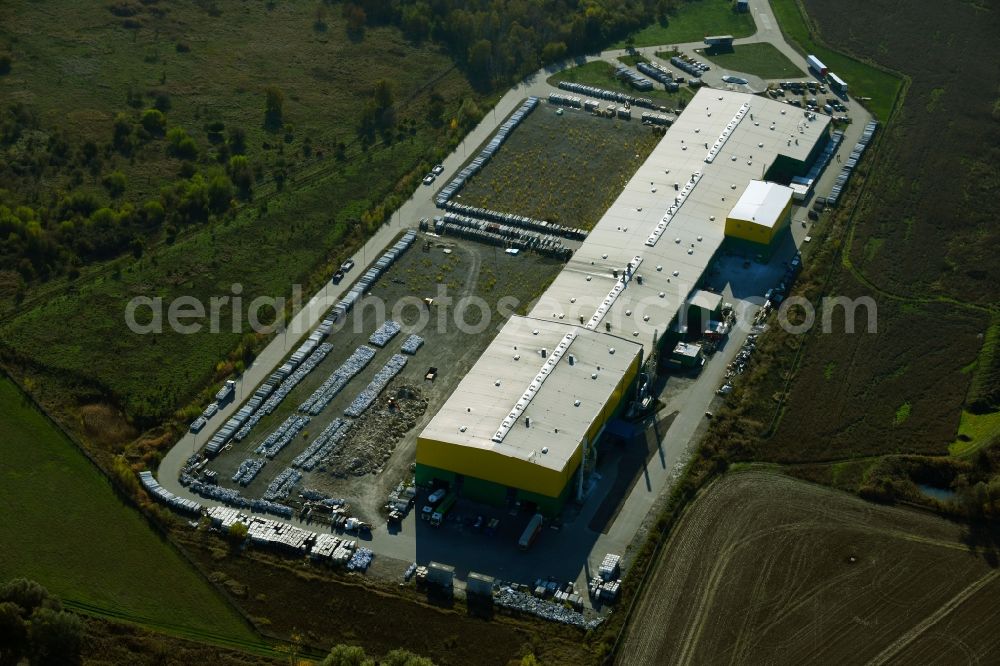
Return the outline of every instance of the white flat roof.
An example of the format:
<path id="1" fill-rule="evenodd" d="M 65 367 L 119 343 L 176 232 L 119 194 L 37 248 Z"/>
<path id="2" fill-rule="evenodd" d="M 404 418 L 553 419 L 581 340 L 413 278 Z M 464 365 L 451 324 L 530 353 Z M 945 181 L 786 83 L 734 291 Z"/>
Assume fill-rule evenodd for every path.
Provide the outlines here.
<path id="1" fill-rule="evenodd" d="M 724 238 L 725 218 L 750 181 L 761 177 L 779 153 L 803 161 L 829 124 L 829 118 L 821 115 L 810 121 L 798 107 L 743 93 L 703 88 L 695 95 L 526 318 L 512 317 L 422 433 L 424 438 L 491 450 L 561 469 L 570 458 L 642 346 L 648 351 L 655 336 L 664 332 L 695 287 Z M 572 367 L 564 355 L 521 413 L 516 408 L 544 364 L 538 350 L 544 346 L 550 352 L 572 332 L 576 332 L 568 351 L 576 357 Z M 505 419 L 509 422 L 500 441 L 495 441 Z M 524 427 L 525 416 L 531 419 L 531 428 Z M 550 450 L 544 457 L 539 452 L 543 446 Z"/>
<path id="2" fill-rule="evenodd" d="M 558 470 L 563 469 L 642 348 L 639 344 L 558 321 L 536 320 L 515 315 L 505 325 L 421 434 L 423 438 L 490 450 Z M 544 367 L 547 375 L 529 397 L 525 395 Z M 554 364 L 553 352 L 566 341 L 567 335 L 573 335 Z M 511 412 L 522 402 L 522 408 L 513 418 Z M 499 433 L 506 420 L 508 428 Z M 524 424 L 530 418 L 530 427 Z"/>
<path id="3" fill-rule="evenodd" d="M 605 331 L 610 322 L 611 333 L 642 343 L 648 350 L 655 334 L 662 334 L 700 279 L 723 240 L 726 217 L 750 181 L 759 179 L 780 153 L 804 161 L 817 141 L 824 133 L 831 119 L 821 115 L 810 121 L 800 108 L 750 94 L 704 88 L 699 91 L 623 190 L 530 313 L 535 318 L 589 322 L 617 282 L 613 271 L 621 272 L 637 255 L 642 260 L 633 278 L 603 316 L 596 329 Z M 700 174 L 652 246 L 646 244 L 695 173 Z M 710 163 L 705 161 L 710 149 L 744 105 L 749 105 Z"/>
<path id="4" fill-rule="evenodd" d="M 773 227 L 778 221 L 783 211 L 792 197 L 794 191 L 789 187 L 774 183 L 752 179 L 727 217 L 754 223 L 762 226 Z"/>

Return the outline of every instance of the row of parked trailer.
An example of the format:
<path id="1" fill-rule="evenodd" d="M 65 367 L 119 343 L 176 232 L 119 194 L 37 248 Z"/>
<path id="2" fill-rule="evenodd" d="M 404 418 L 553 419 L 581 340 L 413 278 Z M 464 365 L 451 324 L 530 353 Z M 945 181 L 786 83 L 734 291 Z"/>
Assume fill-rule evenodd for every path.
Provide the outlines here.
<path id="1" fill-rule="evenodd" d="M 204 482 L 184 472 L 180 477 L 180 483 L 199 496 L 221 502 L 231 507 L 247 509 L 259 513 L 266 513 L 290 519 L 293 513 L 291 507 L 267 500 L 246 498 L 236 490 L 217 485 Z"/>
<path id="2" fill-rule="evenodd" d="M 635 97 L 629 94 L 588 85 L 567 81 L 561 81 L 557 86 L 561 89 L 607 100 L 648 108 L 656 108 L 653 102 L 650 98 Z"/>
<path id="3" fill-rule="evenodd" d="M 594 100 L 582 100 L 577 96 L 572 96 L 554 92 L 549 95 L 548 100 L 550 104 L 570 107 L 573 108 L 583 108 L 588 111 L 607 117 L 616 117 L 620 119 L 631 120 L 631 110 L 626 102 L 619 108 L 610 103 L 604 112 L 600 111 L 599 103 Z"/>
<path id="4" fill-rule="evenodd" d="M 356 418 L 365 412 L 393 378 L 404 368 L 408 361 L 407 357 L 401 354 L 394 354 L 383 368 L 379 370 L 369 384 L 355 399 L 345 411 L 345 415 Z"/>
<path id="5" fill-rule="evenodd" d="M 794 176 L 791 180 L 792 183 L 806 186 L 810 191 L 815 182 L 839 149 L 844 136 L 843 130 L 836 130 L 831 133 L 832 134 L 821 152 L 813 162 L 806 174 L 799 176 Z M 802 199 L 807 198 L 803 194 Z M 804 194 L 808 195 L 808 191 Z"/>
<path id="6" fill-rule="evenodd" d="M 361 346 L 355 350 L 349 358 L 328 377 L 313 393 L 308 399 L 299 406 L 299 411 L 315 416 L 322 412 L 336 396 L 340 393 L 350 380 L 363 370 L 376 355 L 376 350 L 366 346 Z"/>
<path id="7" fill-rule="evenodd" d="M 329 334 L 339 318 L 343 317 L 384 272 L 411 246 L 416 237 L 416 231 L 408 230 L 358 281 L 347 295 L 337 304 L 309 337 L 280 368 L 275 371 L 255 392 L 253 397 L 212 437 L 205 449 L 205 454 L 209 457 L 216 456 L 232 438 L 242 442 L 263 416 L 271 413 L 297 384 L 332 350 L 332 345 L 322 342 Z"/>
<path id="8" fill-rule="evenodd" d="M 615 77 L 626 81 L 635 88 L 642 91 L 648 91 L 653 89 L 653 82 L 644 76 L 623 64 L 616 65 Z"/>
<path id="9" fill-rule="evenodd" d="M 200 512 L 202 507 L 198 502 L 177 496 L 162 486 L 158 482 L 150 471 L 144 471 L 139 473 L 139 478 L 141 483 L 145 489 L 152 497 L 174 509 L 181 512 L 196 514 Z"/>
<path id="10" fill-rule="evenodd" d="M 563 246 L 562 241 L 557 237 L 525 231 L 521 229 L 453 213 L 447 213 L 442 219 L 435 223 L 435 233 L 468 238 L 489 244 L 524 250 L 531 250 L 541 254 L 567 260 L 572 254 L 572 250 Z"/>
<path id="11" fill-rule="evenodd" d="M 501 125 L 487 146 L 483 148 L 473 161 L 464 167 L 438 194 L 436 198 L 437 205 L 441 206 L 455 195 L 495 154 L 513 131 L 531 112 L 538 105 L 538 98 L 533 96 L 526 99 L 524 103 Z"/>
<path id="12" fill-rule="evenodd" d="M 451 212 L 492 221 L 511 226 L 540 232 L 546 234 L 577 240 L 584 240 L 588 234 L 583 230 L 565 226 L 554 223 L 525 216 L 472 206 L 450 201 L 442 207 Z"/>
<path id="13" fill-rule="evenodd" d="M 655 62 L 650 61 L 648 62 L 641 62 L 637 64 L 637 68 L 643 73 L 664 85 L 665 89 L 669 92 L 677 92 L 679 89 L 679 81 L 675 80 L 673 72 Z"/>
<path id="14" fill-rule="evenodd" d="M 344 440 L 351 426 L 351 422 L 341 418 L 335 418 L 305 450 L 293 459 L 292 466 L 308 471 L 312 470 L 321 462 L 336 451 Z"/>
<path id="15" fill-rule="evenodd" d="M 877 129 L 878 121 L 872 120 L 867 123 L 858 142 L 853 149 L 849 157 L 844 163 L 826 200 L 827 205 L 832 207 L 837 205 L 839 198 L 846 186 L 854 170 Z"/>
<path id="16" fill-rule="evenodd" d="M 374 265 L 360 278 L 342 300 L 335 305 L 321 324 L 331 329 L 336 322 L 343 318 L 375 283 L 388 268 L 411 247 L 416 237 L 416 232 L 412 229 L 406 231 L 400 239 L 376 261 Z"/>
<path id="17" fill-rule="evenodd" d="M 643 112 L 641 115 L 641 121 L 645 124 L 669 127 L 673 123 L 673 119 L 669 116 L 663 114 L 651 112 Z"/>
<path id="18" fill-rule="evenodd" d="M 270 376 L 266 382 L 256 389 L 252 397 L 215 433 L 206 446 L 204 452 L 209 458 L 217 455 L 230 440 L 242 441 L 263 416 L 271 413 L 284 398 L 332 349 L 332 345 L 321 343 L 324 333 L 317 330 L 299 347 L 289 360 Z"/>
<path id="19" fill-rule="evenodd" d="M 700 77 L 702 73 L 710 70 L 710 66 L 706 64 L 683 55 L 670 57 L 670 63 L 692 76 L 696 77 Z"/>

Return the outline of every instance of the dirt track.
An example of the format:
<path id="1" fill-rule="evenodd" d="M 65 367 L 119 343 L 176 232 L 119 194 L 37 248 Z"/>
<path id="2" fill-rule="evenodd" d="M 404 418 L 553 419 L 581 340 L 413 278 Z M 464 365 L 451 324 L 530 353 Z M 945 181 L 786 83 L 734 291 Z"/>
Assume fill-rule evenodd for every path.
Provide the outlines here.
<path id="1" fill-rule="evenodd" d="M 1000 573 L 961 541 L 962 528 L 947 521 L 912 511 L 874 505 L 845 494 L 759 470 L 733 473 L 714 483 L 689 509 L 665 545 L 633 617 L 619 654 L 619 664 L 762 663 L 928 663 L 939 660 L 985 663 L 1000 647 L 1000 611 L 991 600 L 1000 589 Z"/>

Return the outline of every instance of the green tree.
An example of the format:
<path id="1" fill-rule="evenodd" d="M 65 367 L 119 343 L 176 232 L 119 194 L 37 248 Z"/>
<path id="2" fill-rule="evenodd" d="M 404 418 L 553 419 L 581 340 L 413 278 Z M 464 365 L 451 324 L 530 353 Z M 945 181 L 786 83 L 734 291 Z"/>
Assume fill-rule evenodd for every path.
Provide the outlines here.
<path id="1" fill-rule="evenodd" d="M 241 198 L 245 199 L 249 199 L 251 194 L 254 181 L 254 175 L 248 159 L 245 155 L 235 155 L 229 159 L 228 168 L 229 175 Z"/>
<path id="2" fill-rule="evenodd" d="M 360 39 L 363 35 L 364 27 L 367 20 L 367 16 L 365 10 L 361 7 L 353 3 L 345 3 L 342 10 L 343 17 L 346 19 L 346 30 L 351 38 Z"/>
<path id="3" fill-rule="evenodd" d="M 487 39 L 480 39 L 473 44 L 469 49 L 468 56 L 468 63 L 470 74 L 477 83 L 488 87 L 492 82 L 492 42 Z"/>
<path id="4" fill-rule="evenodd" d="M 132 141 L 132 132 L 133 126 L 131 121 L 126 114 L 120 112 L 115 116 L 113 128 L 113 140 L 112 144 L 116 150 L 126 155 L 131 154 L 133 148 Z"/>
<path id="5" fill-rule="evenodd" d="M 268 86 L 265 90 L 265 115 L 264 124 L 265 128 L 271 131 L 275 131 L 281 127 L 283 123 L 283 110 L 284 96 L 282 91 L 278 88 L 274 86 Z"/>
<path id="6" fill-rule="evenodd" d="M 381 666 L 434 666 L 434 663 L 428 658 L 414 654 L 404 649 L 397 649 L 388 653 L 380 662 Z"/>
<path id="7" fill-rule="evenodd" d="M 143 128 L 150 134 L 154 136 L 160 136 L 164 133 L 166 126 L 166 119 L 163 113 L 157 109 L 146 109 L 141 116 L 141 123 Z"/>
<path id="8" fill-rule="evenodd" d="M 568 51 L 566 43 L 561 41 L 557 42 L 548 42 L 542 50 L 541 59 L 544 63 L 556 62 L 565 58 Z"/>
<path id="9" fill-rule="evenodd" d="M 329 654 L 322 662 L 322 666 L 374 666 L 374 660 L 368 657 L 362 647 L 339 644 L 332 648 Z"/>
<path id="10" fill-rule="evenodd" d="M 16 665 L 27 651 L 28 643 L 28 630 L 27 625 L 22 616 L 20 607 L 12 602 L 2 602 L 0 606 L 0 666 Z"/>
<path id="11" fill-rule="evenodd" d="M 240 127 L 231 127 L 228 132 L 228 136 L 227 143 L 231 152 L 235 155 L 245 154 L 246 150 L 246 132 Z"/>
<path id="12" fill-rule="evenodd" d="M 246 540 L 248 532 L 248 526 L 241 522 L 234 522 L 228 530 L 228 538 L 235 543 L 241 543 Z"/>
<path id="13" fill-rule="evenodd" d="M 83 633 L 83 626 L 80 618 L 69 612 L 52 610 L 48 608 L 40 608 L 32 614 L 28 630 L 30 661 L 33 666 L 65 666 L 80 663 L 80 651 Z"/>
<path id="14" fill-rule="evenodd" d="M 126 175 L 122 172 L 117 170 L 106 174 L 102 180 L 102 184 L 112 197 L 118 198 L 125 190 L 127 184 Z"/>
<path id="15" fill-rule="evenodd" d="M 0 602 L 11 602 L 21 608 L 24 616 L 30 616 L 33 611 L 43 607 L 55 610 L 61 610 L 60 602 L 49 594 L 48 590 L 37 582 L 23 578 L 17 578 L 9 581 L 0 587 Z"/>
<path id="16" fill-rule="evenodd" d="M 229 210 L 234 193 L 234 189 L 231 180 L 220 170 L 215 170 L 209 175 L 208 184 L 208 195 L 209 205 L 213 213 L 220 214 Z"/>
<path id="17" fill-rule="evenodd" d="M 170 155 L 183 159 L 193 160 L 197 157 L 198 151 L 197 145 L 184 128 L 175 125 L 166 133 L 168 144 L 167 150 Z"/>

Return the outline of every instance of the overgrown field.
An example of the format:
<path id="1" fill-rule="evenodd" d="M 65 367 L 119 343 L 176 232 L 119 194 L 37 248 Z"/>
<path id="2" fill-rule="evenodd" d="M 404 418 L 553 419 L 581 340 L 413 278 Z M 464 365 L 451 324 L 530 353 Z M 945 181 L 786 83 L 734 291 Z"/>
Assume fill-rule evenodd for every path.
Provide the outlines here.
<path id="1" fill-rule="evenodd" d="M 767 79 L 796 78 L 807 75 L 787 58 L 784 54 L 767 41 L 747 44 L 737 45 L 728 50 L 704 49 L 701 53 L 708 59 L 719 66 L 729 70 L 751 74 Z"/>
<path id="2" fill-rule="evenodd" d="M 830 295 L 873 296 L 878 299 L 878 335 L 850 334 L 837 326 L 833 334 L 810 336 L 778 430 L 769 445 L 781 451 L 774 458 L 819 459 L 904 452 L 946 454 L 955 437 L 970 386 L 985 395 L 996 393 L 996 335 L 986 335 L 997 300 L 1000 269 L 994 255 L 998 234 L 983 205 L 1000 192 L 1000 125 L 989 115 L 997 92 L 982 87 L 991 59 L 987 53 L 953 52 L 946 44 L 982 30 L 990 23 L 973 7 L 962 7 L 936 23 L 939 36 L 918 48 L 893 31 L 879 34 L 889 52 L 870 54 L 910 73 L 912 80 L 898 119 L 881 140 L 875 160 L 869 164 L 867 190 L 853 216 L 842 267 L 830 285 Z M 855 12 L 826 14 L 823 3 L 816 3 L 816 19 L 830 37 L 857 51 L 872 44 L 854 36 L 867 33 L 875 41 L 874 25 L 881 20 L 895 19 L 898 25 L 926 25 L 933 12 L 884 17 L 869 5 L 858 1 Z M 957 57 L 960 67 L 943 64 L 945 59 Z M 823 441 L 816 449 L 808 442 Z M 918 58 L 918 50 L 932 50 Z M 961 170 L 946 165 L 965 164 Z"/>
<path id="3" fill-rule="evenodd" d="M 62 598 L 70 608 L 140 624 L 185 637 L 239 647 L 257 647 L 262 642 L 235 611 L 195 571 L 164 539 L 155 534 L 140 514 L 121 501 L 95 467 L 41 415 L 7 379 L 0 381 L 0 485 L 3 489 L 4 508 L 0 515 L 0 532 L 4 546 L 0 550 L 0 581 L 23 576 L 37 581 Z"/>
<path id="4" fill-rule="evenodd" d="M 746 37 L 752 35 L 756 29 L 751 13 L 737 13 L 734 9 L 734 3 L 727 0 L 689 0 L 678 4 L 678 9 L 658 14 L 656 22 L 640 30 L 627 39 L 615 44 L 613 48 L 623 48 L 629 45 L 638 47 L 662 45 L 672 45 L 703 40 L 706 35 L 732 35 L 736 37 Z"/>
<path id="5" fill-rule="evenodd" d="M 495 616 L 489 620 L 479 618 L 457 603 L 454 608 L 434 607 L 407 590 L 382 590 L 355 577 L 332 574 L 327 569 L 302 566 L 254 551 L 232 556 L 215 534 L 187 532 L 182 537 L 190 551 L 213 576 L 235 592 L 239 604 L 270 633 L 287 639 L 296 634 L 305 644 L 325 649 L 336 643 L 361 644 L 369 653 L 382 654 L 396 648 L 403 648 L 428 657 L 441 666 L 475 664 L 505 664 L 520 659 L 524 652 L 533 652 L 543 664 L 578 664 L 586 662 L 587 654 L 578 631 L 534 619 L 514 620 Z"/>
<path id="6" fill-rule="evenodd" d="M 569 81 L 622 92 L 633 96 L 649 98 L 657 104 L 670 109 L 681 109 L 695 94 L 688 86 L 684 85 L 675 93 L 670 93 L 658 88 L 650 91 L 638 91 L 630 85 L 617 78 L 615 74 L 615 66 L 603 60 L 595 60 L 578 66 L 562 70 L 548 78 L 548 82 L 555 87 L 561 81 Z"/>
<path id="7" fill-rule="evenodd" d="M 556 108 L 544 104 L 523 122 L 481 173 L 462 190 L 462 202 L 552 221 L 566 226 L 589 229 L 594 226 L 662 137 L 635 118 L 629 121 L 598 117 L 580 110 L 566 109 L 562 115 L 557 115 Z"/>
<path id="8" fill-rule="evenodd" d="M 224 296 L 239 282 L 245 303 L 259 295 L 288 297 L 291 284 L 315 285 L 407 196 L 422 174 L 478 113 L 470 87 L 448 58 L 431 45 L 410 43 L 394 28 L 371 28 L 349 39 L 340 13 L 291 4 L 253 3 L 245 5 L 128 3 L 112 6 L 60 2 L 56 5 L 6 6 L 0 11 L 0 38 L 12 44 L 13 65 L 0 80 L 6 102 L 23 104 L 33 119 L 35 143 L 57 137 L 69 146 L 71 162 L 45 170 L 46 178 L 25 177 L 16 192 L 36 215 L 60 197 L 85 207 L 67 228 L 56 218 L 40 220 L 43 233 L 73 249 L 72 229 L 108 240 L 108 252 L 124 243 L 132 252 L 115 260 L 79 264 L 41 284 L 19 274 L 0 274 L 0 293 L 9 314 L 0 331 L 7 363 L 33 375 L 42 399 L 69 408 L 96 400 L 118 403 L 142 426 L 167 418 L 194 398 L 199 390 L 251 359 L 258 340 L 241 333 L 135 336 L 126 329 L 123 318 L 126 302 L 135 297 Z M 241 203 L 204 217 L 188 215 L 197 179 L 220 171 Z M 145 130 L 146 109 L 162 113 L 168 138 Z M 268 112 L 268 89 L 277 91 L 277 111 Z M 388 96 L 375 94 L 377 80 L 385 80 Z M 129 132 L 116 134 L 120 113 Z M 184 132 L 188 142 L 171 138 L 175 128 Z M 57 206 L 45 215 L 76 208 Z M 23 157 L 30 143 L 16 144 Z M 90 205 L 104 206 L 86 217 Z M 165 217 L 154 212 L 166 203 Z M 120 172 L 122 182 L 108 184 Z"/>
<path id="9" fill-rule="evenodd" d="M 1000 648 L 993 599 L 1000 590 L 1000 574 L 954 523 L 913 511 L 874 506 L 844 493 L 793 480 L 772 472 L 744 471 L 730 473 L 713 483 L 690 505 L 661 551 L 618 655 L 618 663 L 631 665 L 689 663 L 862 663 L 869 662 L 930 663 L 960 654 L 970 661 L 986 660 Z"/>

